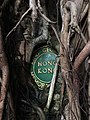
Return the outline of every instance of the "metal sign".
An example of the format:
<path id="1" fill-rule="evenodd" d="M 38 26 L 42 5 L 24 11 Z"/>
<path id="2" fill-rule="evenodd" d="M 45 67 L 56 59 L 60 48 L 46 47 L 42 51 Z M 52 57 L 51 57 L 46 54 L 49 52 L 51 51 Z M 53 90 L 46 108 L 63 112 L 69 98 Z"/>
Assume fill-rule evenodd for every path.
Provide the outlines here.
<path id="1" fill-rule="evenodd" d="M 42 89 L 50 83 L 52 79 L 54 69 L 57 55 L 56 54 L 54 50 L 48 46 L 45 46 L 41 48 L 36 51 L 33 57 L 33 60 L 31 66 L 31 74 L 33 77 L 35 81 L 39 87 L 41 89 Z"/>

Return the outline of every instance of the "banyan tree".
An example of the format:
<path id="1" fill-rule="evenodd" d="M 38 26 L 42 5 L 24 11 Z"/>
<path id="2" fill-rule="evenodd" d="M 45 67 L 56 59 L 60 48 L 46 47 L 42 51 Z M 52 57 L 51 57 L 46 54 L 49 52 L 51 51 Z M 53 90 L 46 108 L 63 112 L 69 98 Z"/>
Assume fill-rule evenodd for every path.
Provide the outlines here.
<path id="1" fill-rule="evenodd" d="M 0 120 L 90 120 L 90 0 L 0 0 Z"/>

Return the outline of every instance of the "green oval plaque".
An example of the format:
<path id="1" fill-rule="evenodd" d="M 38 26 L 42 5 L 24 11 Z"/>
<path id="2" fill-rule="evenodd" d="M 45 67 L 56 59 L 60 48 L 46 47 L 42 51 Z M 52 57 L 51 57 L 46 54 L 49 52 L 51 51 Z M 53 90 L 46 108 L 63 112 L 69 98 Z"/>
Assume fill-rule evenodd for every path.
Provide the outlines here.
<path id="1" fill-rule="evenodd" d="M 39 87 L 40 88 L 42 89 L 44 87 L 50 83 L 52 79 L 53 75 L 53 73 L 55 65 L 57 55 L 56 54 L 54 50 L 48 46 L 45 46 L 41 48 L 36 51 L 33 57 L 33 60 L 31 66 L 31 74 Z"/>

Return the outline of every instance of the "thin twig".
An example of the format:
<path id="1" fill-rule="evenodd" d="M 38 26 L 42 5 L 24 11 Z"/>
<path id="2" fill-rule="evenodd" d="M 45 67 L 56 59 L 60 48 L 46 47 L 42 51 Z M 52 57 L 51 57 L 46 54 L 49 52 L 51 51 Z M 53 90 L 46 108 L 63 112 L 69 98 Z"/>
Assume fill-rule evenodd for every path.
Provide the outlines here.
<path id="1" fill-rule="evenodd" d="M 50 20 L 46 15 L 42 13 L 43 11 L 42 6 L 41 8 L 40 0 L 38 0 L 38 10 L 41 16 L 49 23 L 53 23 L 53 24 L 57 22 L 55 22 Z"/>
<path id="2" fill-rule="evenodd" d="M 52 99 L 55 85 L 57 73 L 59 61 L 59 58 L 57 58 L 57 61 L 55 65 L 53 76 L 51 82 L 49 93 L 49 94 L 46 106 L 46 110 L 49 109 Z"/>
<path id="3" fill-rule="evenodd" d="M 87 41 L 87 40 L 81 30 L 78 24 L 77 23 L 76 29 L 75 27 L 76 32 L 80 35 L 86 45 Z"/>
<path id="4" fill-rule="evenodd" d="M 50 25 L 54 32 L 59 43 L 61 42 L 58 34 L 54 26 L 52 25 Z"/>
<path id="5" fill-rule="evenodd" d="M 12 32 L 16 30 L 16 29 L 19 25 L 23 19 L 28 13 L 32 8 L 29 8 L 21 17 L 17 24 L 16 23 L 15 27 L 13 27 L 11 31 L 7 34 L 6 39 L 7 41 L 7 39 Z"/>
<path id="6" fill-rule="evenodd" d="M 85 8 L 83 12 L 81 13 L 80 22 L 82 21 L 82 20 L 85 16 L 88 11 L 89 5 L 89 3 L 88 3 Z"/>
<path id="7" fill-rule="evenodd" d="M 53 25 L 50 25 L 54 32 L 59 43 L 59 45 L 60 43 L 62 47 L 66 52 L 67 54 L 67 51 L 64 45 L 59 37 L 58 33 L 57 32 L 57 31 Z"/>
<path id="8" fill-rule="evenodd" d="M 49 23 L 55 24 L 57 22 L 52 21 L 39 10 L 40 15 Z"/>

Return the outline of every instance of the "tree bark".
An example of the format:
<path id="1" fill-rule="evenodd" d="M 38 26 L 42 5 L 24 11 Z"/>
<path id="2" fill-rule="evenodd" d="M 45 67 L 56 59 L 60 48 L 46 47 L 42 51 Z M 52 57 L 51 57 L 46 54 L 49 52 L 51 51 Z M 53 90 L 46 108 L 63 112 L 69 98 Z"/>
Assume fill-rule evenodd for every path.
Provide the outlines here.
<path id="1" fill-rule="evenodd" d="M 7 91 L 8 83 L 9 77 L 8 79 L 9 75 L 9 70 L 7 61 L 6 56 L 5 54 L 3 44 L 4 46 L 3 41 L 1 29 L 1 24 L 0 26 L 0 68 L 2 72 L 2 77 L 1 86 L 0 99 L 0 120 L 2 120 L 2 118 L 4 106 L 5 99 Z"/>
<path id="2" fill-rule="evenodd" d="M 75 68 L 76 72 L 81 64 L 90 53 L 90 40 L 83 49 L 76 58 L 74 64 L 74 70 Z"/>
<path id="3" fill-rule="evenodd" d="M 79 97 L 78 93 L 79 94 L 76 90 L 73 83 L 72 84 L 72 80 L 70 74 L 70 62 L 69 64 L 70 60 L 69 62 L 68 51 L 67 53 L 68 49 L 67 44 L 68 40 L 67 42 L 68 38 L 68 32 L 69 18 L 68 13 L 66 9 L 67 8 L 63 8 L 62 23 L 61 38 L 61 42 L 62 44 L 60 44 L 60 59 L 61 69 L 62 75 L 65 81 L 66 85 L 67 91 L 69 102 L 69 112 L 68 117 L 69 115 L 68 119 L 69 118 L 68 120 L 81 120 L 81 118 L 79 106 Z M 72 22 L 71 20 L 72 24 L 76 23 L 75 24 L 77 23 L 76 16 L 76 11 L 75 11 L 74 12 L 73 11 L 71 15 L 72 17 L 74 14 L 74 18 L 71 18 Z M 76 76 L 73 77 L 76 78 Z M 61 45 L 63 44 L 63 46 Z M 76 84 L 77 86 L 77 83 Z"/>

